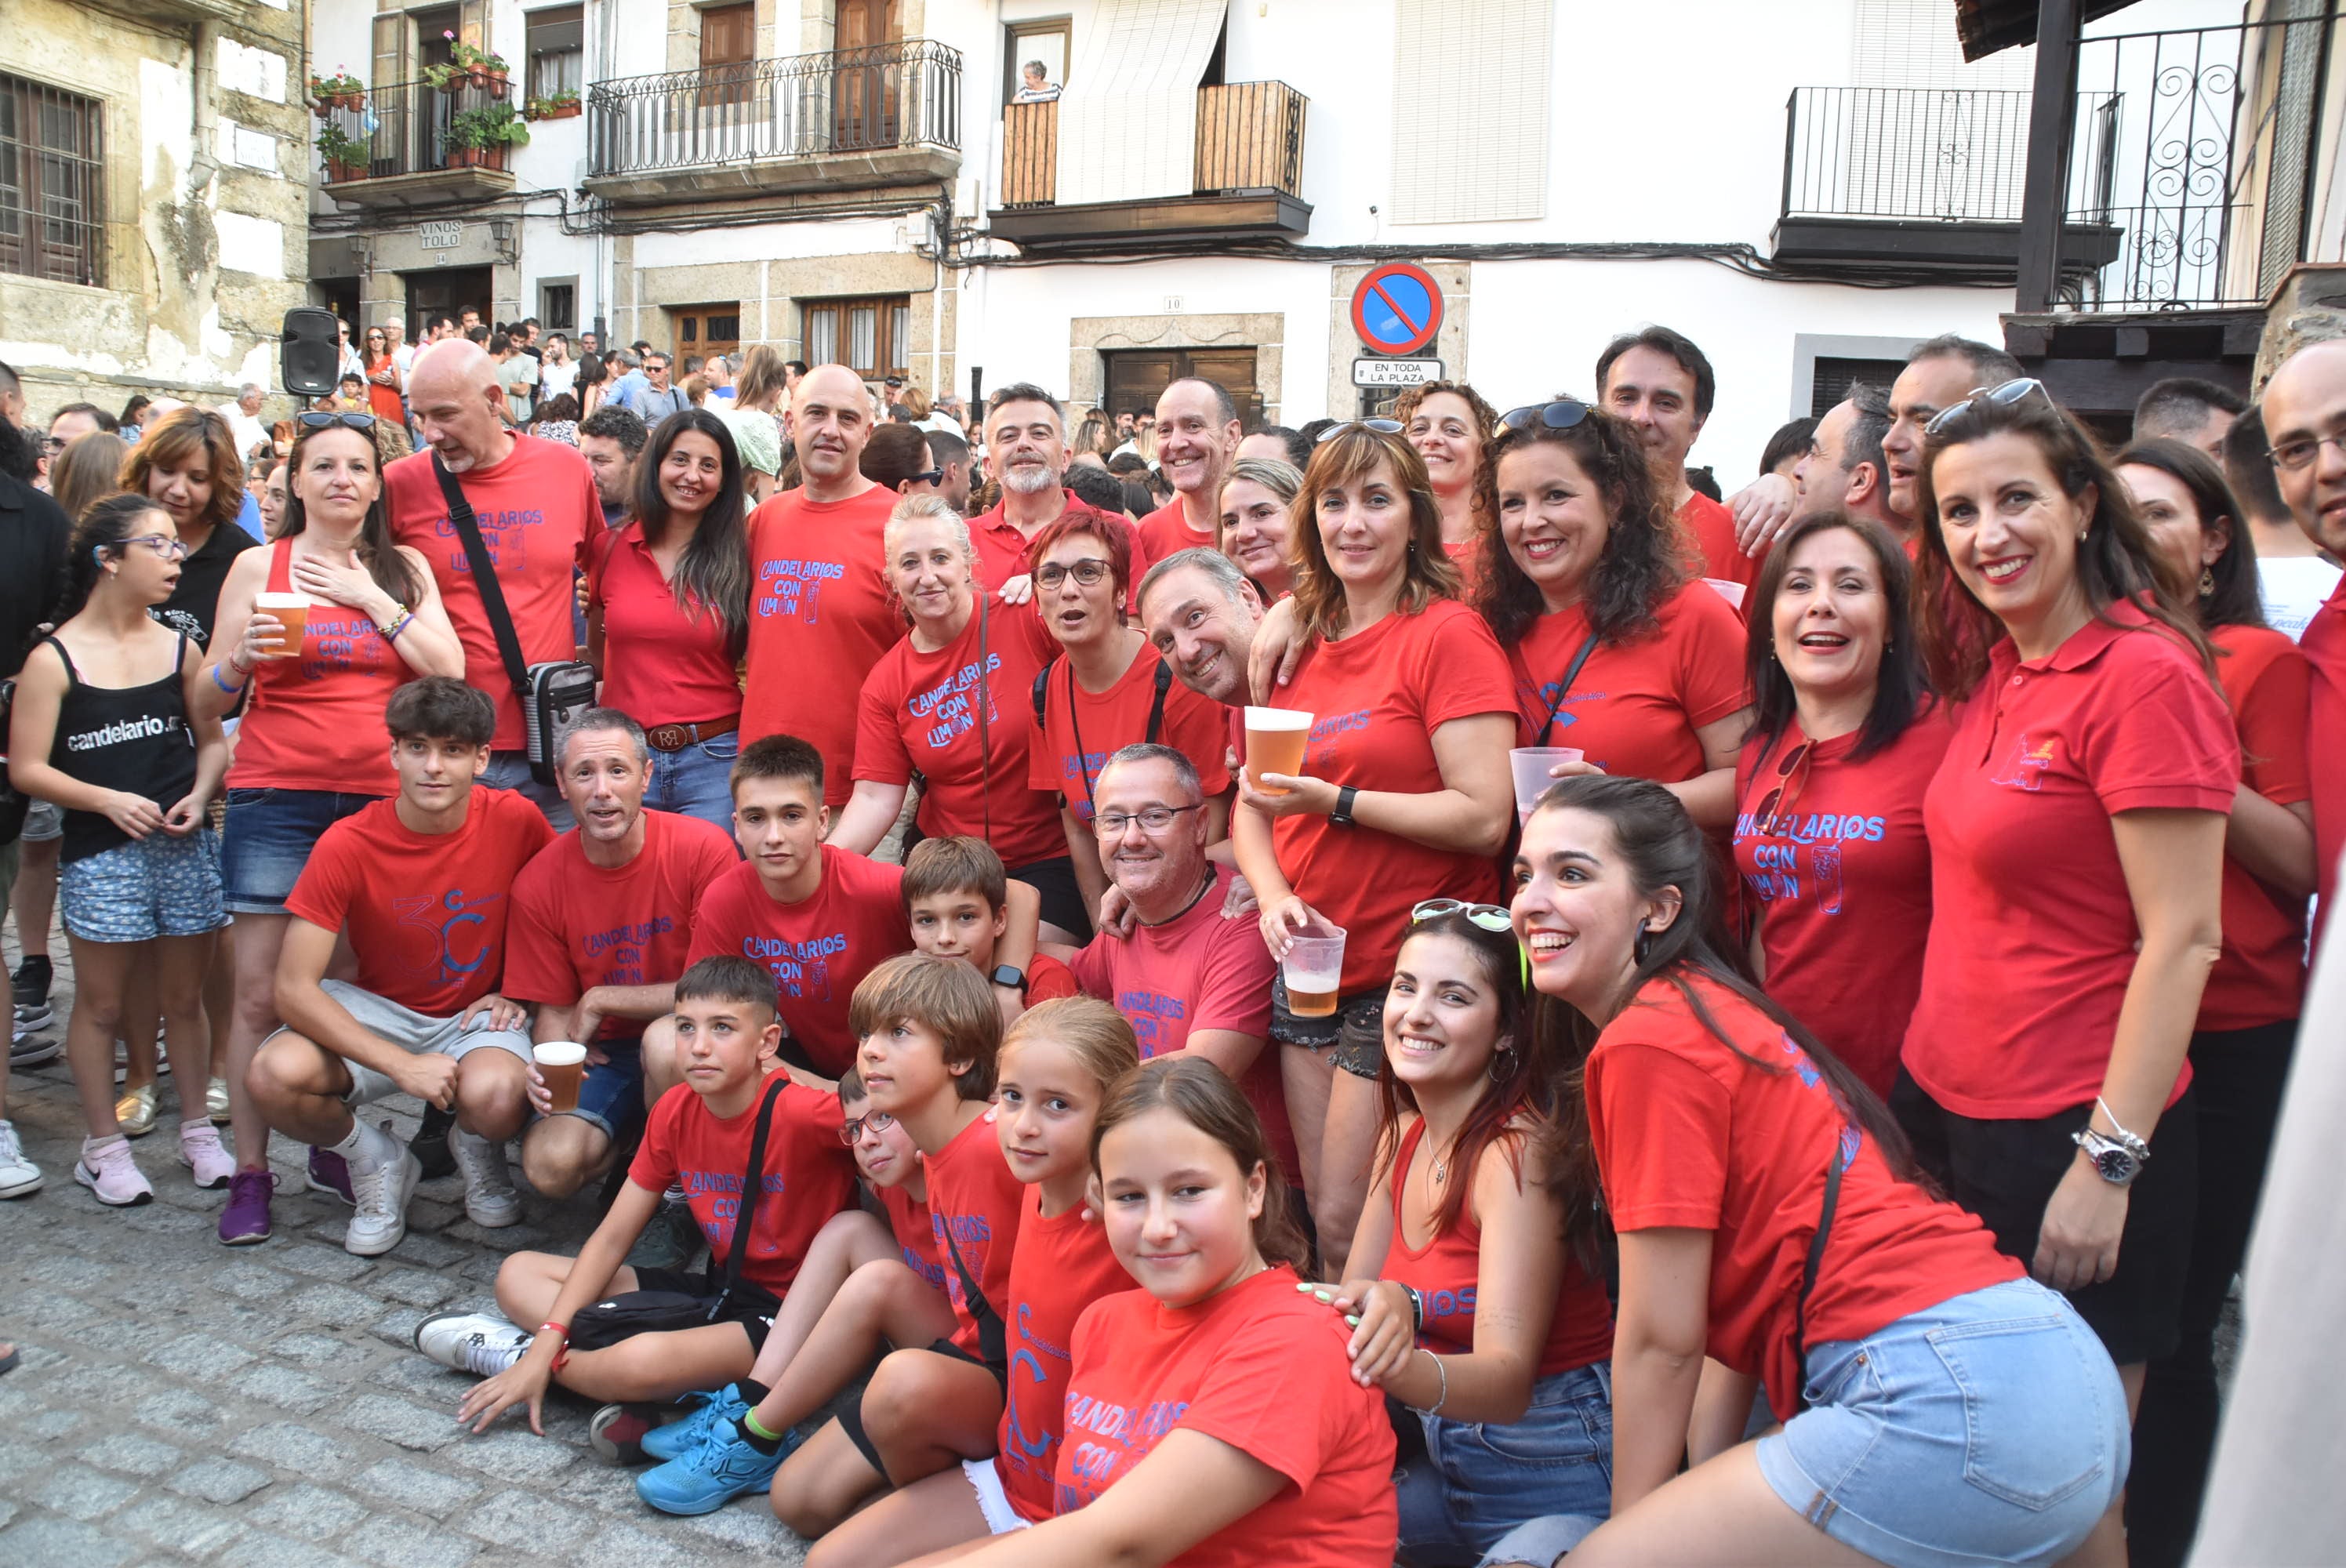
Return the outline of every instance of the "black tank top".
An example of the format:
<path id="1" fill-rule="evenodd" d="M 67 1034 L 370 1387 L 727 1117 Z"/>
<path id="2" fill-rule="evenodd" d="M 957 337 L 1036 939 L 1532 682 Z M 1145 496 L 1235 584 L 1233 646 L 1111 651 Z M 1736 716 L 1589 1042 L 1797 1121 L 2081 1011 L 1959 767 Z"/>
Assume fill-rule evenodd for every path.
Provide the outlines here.
<path id="1" fill-rule="evenodd" d="M 51 765 L 76 780 L 103 788 L 144 795 L 166 811 L 190 792 L 196 778 L 196 750 L 187 716 L 182 673 L 189 638 L 183 632 L 176 638 L 174 667 L 166 677 L 127 689 L 91 686 L 82 681 L 63 643 L 54 636 L 43 639 L 56 649 L 68 675 L 68 686 L 61 699 L 50 759 Z M 71 862 L 131 841 L 105 814 L 67 809 L 64 812 L 60 861 Z"/>

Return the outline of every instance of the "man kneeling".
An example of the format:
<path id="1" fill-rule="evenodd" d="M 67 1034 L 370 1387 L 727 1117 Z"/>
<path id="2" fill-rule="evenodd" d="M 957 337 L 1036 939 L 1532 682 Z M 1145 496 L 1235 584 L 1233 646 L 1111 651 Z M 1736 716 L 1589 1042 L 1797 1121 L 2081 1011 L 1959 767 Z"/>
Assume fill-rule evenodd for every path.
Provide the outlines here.
<path id="1" fill-rule="evenodd" d="M 525 1122 L 531 1044 L 524 1009 L 498 994 L 510 891 L 518 871 L 554 837 L 539 809 L 522 795 L 474 783 L 488 763 L 496 715 L 485 695 L 450 677 L 412 681 L 393 694 L 385 716 L 400 792 L 332 825 L 320 840 L 286 903 L 291 916 L 277 973 L 277 1011 L 286 1023 L 255 1054 L 247 1084 L 272 1128 L 345 1159 L 354 1213 L 346 1232 L 345 1249 L 361 1257 L 384 1254 L 404 1237 L 406 1207 L 420 1175 L 419 1162 L 385 1126 L 367 1127 L 353 1110 L 400 1092 L 454 1114 L 454 1151 L 464 1176 L 467 1217 L 483 1227 L 512 1226 L 522 1217 L 503 1147 Z M 325 978 L 340 933 L 346 933 L 356 964 L 356 983 Z"/>

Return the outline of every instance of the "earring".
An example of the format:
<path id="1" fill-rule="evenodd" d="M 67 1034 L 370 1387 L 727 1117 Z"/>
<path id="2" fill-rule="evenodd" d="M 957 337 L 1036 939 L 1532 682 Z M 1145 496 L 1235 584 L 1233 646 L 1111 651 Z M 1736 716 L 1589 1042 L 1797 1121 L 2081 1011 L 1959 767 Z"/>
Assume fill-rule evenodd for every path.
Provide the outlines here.
<path id="1" fill-rule="evenodd" d="M 1642 968 L 1647 961 L 1653 943 L 1655 934 L 1651 928 L 1641 925 L 1633 939 L 1633 956 L 1637 964 Z"/>
<path id="2" fill-rule="evenodd" d="M 2211 597 L 2216 586 L 2210 569 L 2204 568 L 2198 578 L 2198 596 L 2205 598 Z"/>
<path id="3" fill-rule="evenodd" d="M 1488 1071 L 1491 1081 L 1503 1084 L 1514 1074 L 1515 1064 L 1515 1050 L 1511 1046 L 1502 1048 L 1495 1053 Z"/>
<path id="4" fill-rule="evenodd" d="M 2077 537 L 2080 544 L 2086 542 L 2089 533 L 2089 529 L 2081 531 Z"/>

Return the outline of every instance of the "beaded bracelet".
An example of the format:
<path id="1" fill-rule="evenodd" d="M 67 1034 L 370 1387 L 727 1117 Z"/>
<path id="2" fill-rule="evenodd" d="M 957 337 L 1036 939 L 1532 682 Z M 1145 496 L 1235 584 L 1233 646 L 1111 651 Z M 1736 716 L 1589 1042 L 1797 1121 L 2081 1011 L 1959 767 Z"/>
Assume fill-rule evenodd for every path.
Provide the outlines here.
<path id="1" fill-rule="evenodd" d="M 395 642 L 397 637 L 413 620 L 413 612 L 403 610 L 387 626 L 382 628 L 381 634 L 386 642 Z"/>

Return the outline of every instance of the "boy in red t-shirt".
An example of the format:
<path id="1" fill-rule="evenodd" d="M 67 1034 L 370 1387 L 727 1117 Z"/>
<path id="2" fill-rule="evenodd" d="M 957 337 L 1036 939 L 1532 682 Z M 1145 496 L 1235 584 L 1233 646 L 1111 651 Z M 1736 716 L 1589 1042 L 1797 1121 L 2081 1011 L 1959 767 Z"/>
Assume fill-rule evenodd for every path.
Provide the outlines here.
<path id="1" fill-rule="evenodd" d="M 488 763 L 496 712 L 485 695 L 453 677 L 432 676 L 398 687 L 384 713 L 400 792 L 332 825 L 319 840 L 286 902 L 290 920 L 278 970 L 277 1002 L 285 1023 L 258 1051 L 247 1081 L 270 1126 L 311 1145 L 311 1188 L 346 1192 L 356 1207 L 344 1240 L 351 1254 L 375 1257 L 399 1244 L 421 1163 L 387 1131 L 359 1122 L 352 1109 L 402 1092 L 456 1116 L 451 1143 L 464 1176 L 467 1217 L 483 1227 L 510 1227 L 522 1217 L 503 1148 L 526 1118 L 525 1083 L 532 1053 L 524 1008 L 498 994 L 511 890 L 519 871 L 554 835 L 536 807 L 512 792 L 474 784 Z M 357 962 L 356 982 L 326 979 L 339 938 L 346 938 Z"/>
<path id="2" fill-rule="evenodd" d="M 780 1033 L 770 977 L 743 959 L 717 958 L 694 964 L 676 984 L 675 1030 L 687 1081 L 661 1097 L 617 1197 L 576 1259 L 540 1252 L 515 1252 L 502 1265 L 495 1286 L 499 1313 L 448 1313 L 426 1319 L 416 1331 L 417 1349 L 444 1365 L 484 1376 L 460 1405 L 460 1420 L 483 1431 L 508 1407 L 526 1402 L 533 1430 L 541 1432 L 541 1402 L 553 1381 L 592 1399 L 657 1401 L 723 1384 L 748 1372 L 781 1299 L 792 1288 L 812 1237 L 829 1218 L 854 1202 L 853 1167 L 838 1138 L 839 1101 L 773 1072 Z M 738 1284 L 713 1321 L 683 1329 L 639 1333 L 593 1350 L 568 1348 L 575 1315 L 614 1295 L 649 1289 L 712 1298 L 735 1246 L 746 1246 Z M 672 1182 L 681 1182 L 711 1249 L 707 1277 L 627 1267 L 624 1260 Z M 761 1115 L 769 1125 L 748 1237 L 739 1236 L 746 1176 Z"/>
<path id="3" fill-rule="evenodd" d="M 1024 972 L 1014 964 L 997 962 L 998 949 L 1013 921 L 1009 905 L 1013 885 L 997 852 L 982 840 L 966 835 L 923 840 L 906 858 L 900 885 L 913 945 L 921 952 L 968 962 L 1004 993 L 1017 992 L 1024 997 L 1018 1011 L 1042 1002 L 1081 994 L 1074 974 L 1060 959 L 1038 952 Z M 1016 1013 L 1005 1008 L 1005 1022 L 1014 1021 Z"/>

